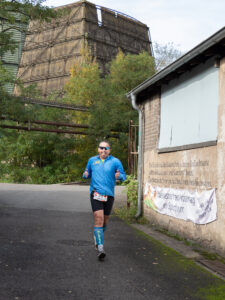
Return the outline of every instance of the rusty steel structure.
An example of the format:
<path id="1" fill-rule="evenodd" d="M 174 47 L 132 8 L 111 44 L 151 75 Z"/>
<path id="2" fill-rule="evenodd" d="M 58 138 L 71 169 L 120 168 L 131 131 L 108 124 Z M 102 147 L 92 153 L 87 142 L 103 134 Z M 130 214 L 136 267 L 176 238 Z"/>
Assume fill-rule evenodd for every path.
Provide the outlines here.
<path id="1" fill-rule="evenodd" d="M 62 103 L 58 102 L 60 101 L 46 101 L 38 99 L 30 98 L 18 97 L 17 99 L 22 102 L 26 103 L 27 104 L 37 104 L 37 105 L 49 107 L 54 108 L 69 110 L 79 111 L 84 112 L 88 112 L 89 110 L 89 108 L 84 106 L 79 106 L 70 104 Z"/>
<path id="2" fill-rule="evenodd" d="M 145 50 L 152 55 L 150 36 L 148 27 L 144 24 L 133 18 L 116 11 L 95 5 L 87 1 L 83 0 L 75 3 L 57 8 L 65 11 L 62 17 L 56 19 L 49 23 L 30 22 L 27 33 L 17 77 L 24 82 L 25 86 L 36 83 L 44 96 L 48 95 L 55 91 L 63 91 L 64 86 L 70 75 L 70 70 L 74 63 L 81 58 L 80 52 L 85 40 L 91 50 L 92 57 L 95 57 L 104 75 L 107 71 L 107 64 L 117 55 L 119 47 L 125 53 L 137 54 Z M 19 94 L 18 87 L 15 87 L 15 94 Z"/>
<path id="3" fill-rule="evenodd" d="M 136 177 L 137 176 L 137 172 L 138 154 L 137 144 L 138 138 L 138 125 L 135 124 L 134 125 L 132 120 L 130 120 L 129 125 L 128 147 L 128 174 L 132 175 Z"/>

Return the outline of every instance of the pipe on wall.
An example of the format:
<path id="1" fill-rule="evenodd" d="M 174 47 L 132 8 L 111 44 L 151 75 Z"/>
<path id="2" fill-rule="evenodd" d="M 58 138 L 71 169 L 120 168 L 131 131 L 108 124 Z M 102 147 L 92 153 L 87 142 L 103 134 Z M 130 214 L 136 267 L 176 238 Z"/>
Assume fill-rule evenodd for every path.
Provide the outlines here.
<path id="1" fill-rule="evenodd" d="M 133 108 L 138 111 L 139 117 L 139 122 L 138 141 L 138 204 L 137 209 L 136 218 L 139 218 L 142 214 L 142 129 L 143 123 L 142 125 L 143 116 L 143 112 L 141 108 L 137 105 L 136 100 L 136 95 L 132 93 L 130 95 Z"/>

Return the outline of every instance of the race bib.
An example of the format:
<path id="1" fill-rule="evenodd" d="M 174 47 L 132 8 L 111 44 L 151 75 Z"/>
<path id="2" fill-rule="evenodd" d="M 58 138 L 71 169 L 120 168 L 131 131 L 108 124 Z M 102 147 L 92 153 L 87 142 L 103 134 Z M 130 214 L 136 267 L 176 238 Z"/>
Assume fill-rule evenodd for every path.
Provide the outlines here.
<path id="1" fill-rule="evenodd" d="M 108 199 L 106 195 L 102 195 L 95 191 L 94 194 L 94 195 L 93 199 L 104 202 L 106 202 Z"/>

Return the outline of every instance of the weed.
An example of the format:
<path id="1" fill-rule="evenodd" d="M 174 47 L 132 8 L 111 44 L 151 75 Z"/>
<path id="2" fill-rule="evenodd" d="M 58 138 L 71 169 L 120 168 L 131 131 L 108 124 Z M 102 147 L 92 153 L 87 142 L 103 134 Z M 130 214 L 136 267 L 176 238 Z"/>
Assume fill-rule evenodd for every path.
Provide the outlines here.
<path id="1" fill-rule="evenodd" d="M 127 194 L 127 207 L 123 207 L 118 209 L 114 209 L 114 211 L 116 215 L 127 223 L 132 223 L 145 224 L 149 223 L 145 217 L 136 218 L 137 209 L 138 197 L 138 182 L 136 178 L 132 175 L 128 175 L 126 181 L 123 182 L 122 185 L 125 186 L 125 191 Z"/>
<path id="2" fill-rule="evenodd" d="M 127 223 L 132 224 L 130 223 L 147 224 L 149 223 L 147 219 L 146 218 L 142 216 L 143 217 L 136 218 L 136 216 L 137 208 L 133 206 L 129 207 L 127 207 L 115 208 L 114 211 L 115 215 L 117 216 Z"/>

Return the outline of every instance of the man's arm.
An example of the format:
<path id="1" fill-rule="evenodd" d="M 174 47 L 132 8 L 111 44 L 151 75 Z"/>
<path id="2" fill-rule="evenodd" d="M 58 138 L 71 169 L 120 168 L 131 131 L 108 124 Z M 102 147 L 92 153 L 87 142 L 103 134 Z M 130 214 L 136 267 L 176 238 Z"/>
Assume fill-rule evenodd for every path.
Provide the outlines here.
<path id="1" fill-rule="evenodd" d="M 91 178 L 91 173 L 92 175 L 90 160 L 89 160 L 85 169 L 84 173 L 83 174 L 83 178 L 86 179 Z"/>
<path id="2" fill-rule="evenodd" d="M 124 181 L 126 180 L 126 175 L 123 168 L 122 164 L 118 158 L 117 164 L 115 177 L 117 180 Z"/>

